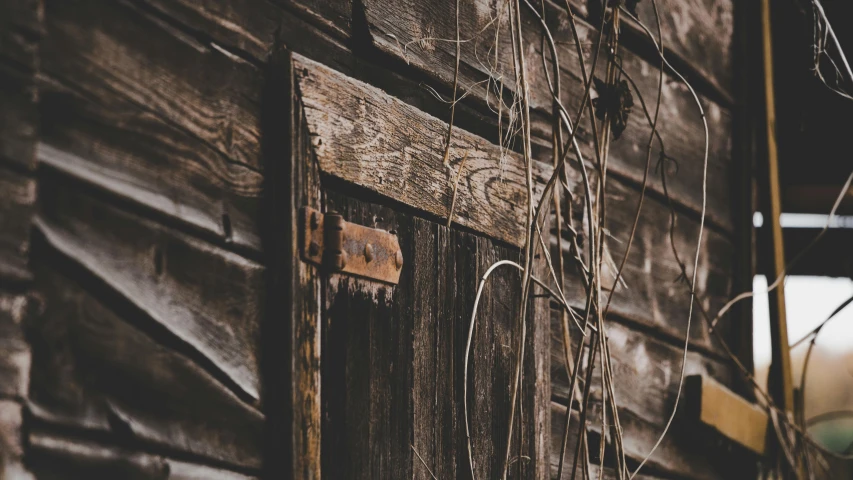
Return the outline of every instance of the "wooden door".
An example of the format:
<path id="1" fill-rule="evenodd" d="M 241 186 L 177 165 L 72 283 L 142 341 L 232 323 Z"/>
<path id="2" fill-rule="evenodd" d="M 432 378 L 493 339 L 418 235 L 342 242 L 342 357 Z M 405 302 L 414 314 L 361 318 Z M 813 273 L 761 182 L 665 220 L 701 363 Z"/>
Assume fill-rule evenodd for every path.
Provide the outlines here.
<path id="1" fill-rule="evenodd" d="M 291 196 L 272 200 L 275 205 L 286 205 L 290 212 L 289 225 L 279 218 L 279 234 L 289 245 L 274 265 L 293 276 L 280 279 L 280 294 L 292 285 L 288 308 L 292 309 L 290 395 L 285 401 L 292 410 L 294 478 L 466 478 L 471 475 L 464 417 L 464 368 L 469 327 L 479 282 L 487 267 L 499 260 L 520 261 L 526 191 L 522 162 L 512 153 L 501 166 L 499 147 L 457 128 L 452 138 L 450 167 L 443 165 L 441 144 L 447 124 L 374 88 L 294 53 L 281 60 L 292 96 L 290 124 L 289 167 L 274 173 L 274 181 L 291 182 Z M 473 466 L 476 478 L 499 478 L 505 462 L 512 389 L 521 337 L 520 309 L 521 277 L 517 268 L 499 267 L 484 286 L 468 364 L 468 405 Z M 331 273 L 304 261 L 299 254 L 301 208 L 340 212 L 345 221 L 394 233 L 399 241 L 403 263 L 397 286 L 343 273 Z M 546 478 L 548 473 L 549 383 L 548 350 L 549 310 L 540 293 L 534 291 L 528 313 L 523 366 L 509 462 L 510 478 Z M 459 183 L 452 227 L 447 227 L 456 174 L 464 155 L 467 174 Z"/>

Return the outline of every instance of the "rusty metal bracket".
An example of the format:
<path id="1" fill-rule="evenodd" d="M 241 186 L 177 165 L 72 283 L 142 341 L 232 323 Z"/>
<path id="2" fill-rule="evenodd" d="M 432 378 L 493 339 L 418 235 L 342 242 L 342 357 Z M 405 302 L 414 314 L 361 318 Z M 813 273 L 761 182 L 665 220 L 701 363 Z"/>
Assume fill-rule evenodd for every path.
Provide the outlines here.
<path id="1" fill-rule="evenodd" d="M 302 212 L 301 257 L 305 261 L 319 266 L 330 272 L 337 272 L 360 276 L 396 285 L 399 281 L 403 263 L 402 253 L 396 236 L 386 231 L 367 227 L 345 221 L 339 213 L 331 211 L 324 214 L 310 207 L 303 207 Z"/>

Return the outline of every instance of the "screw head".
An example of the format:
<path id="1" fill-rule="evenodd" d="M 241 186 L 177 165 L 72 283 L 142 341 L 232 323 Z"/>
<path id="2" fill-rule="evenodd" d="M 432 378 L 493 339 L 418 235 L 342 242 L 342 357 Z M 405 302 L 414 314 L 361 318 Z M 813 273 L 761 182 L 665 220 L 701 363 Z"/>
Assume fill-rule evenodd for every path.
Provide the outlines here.
<path id="1" fill-rule="evenodd" d="M 364 254 L 365 258 L 368 263 L 372 261 L 374 257 L 374 251 L 372 245 L 368 243 L 367 245 L 366 243 L 364 250 Z"/>
<path id="2" fill-rule="evenodd" d="M 309 245 L 309 255 L 313 256 L 317 256 L 320 252 L 320 248 L 319 244 L 315 241 L 311 241 Z"/>
<path id="3" fill-rule="evenodd" d="M 395 260 L 396 270 L 400 270 L 403 264 L 403 257 L 401 251 L 398 250 L 395 254 Z"/>

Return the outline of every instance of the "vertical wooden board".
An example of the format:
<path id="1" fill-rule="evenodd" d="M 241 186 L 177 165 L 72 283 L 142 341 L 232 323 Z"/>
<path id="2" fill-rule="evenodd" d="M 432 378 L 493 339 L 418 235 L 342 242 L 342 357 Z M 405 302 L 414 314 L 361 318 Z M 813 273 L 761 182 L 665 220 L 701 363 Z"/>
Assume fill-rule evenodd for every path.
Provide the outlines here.
<path id="1" fill-rule="evenodd" d="M 0 165 L 0 279 L 13 282 L 27 281 L 31 276 L 27 268 L 27 262 L 29 247 L 29 238 L 32 216 L 35 209 L 36 193 L 36 181 L 31 177 Z"/>
<path id="2" fill-rule="evenodd" d="M 414 467 L 412 446 L 413 430 L 413 307 L 413 266 L 402 272 L 400 283 L 393 287 L 372 281 L 333 274 L 329 278 L 331 291 L 328 296 L 344 301 L 347 306 L 346 319 L 351 328 L 359 330 L 350 333 L 355 348 L 366 347 L 367 356 L 348 355 L 347 370 L 353 369 L 362 373 L 366 383 L 354 388 L 367 394 L 367 403 L 360 406 L 363 397 L 346 406 L 351 414 L 358 415 L 359 409 L 366 413 L 367 429 L 353 434 L 362 436 L 361 448 L 366 448 L 370 459 L 366 478 L 403 478 L 411 476 Z M 411 259 L 414 251 L 413 232 L 410 219 L 389 209 L 336 194 L 327 193 L 327 208 L 341 212 L 347 221 L 395 232 L 401 239 L 401 246 L 404 258 Z M 341 321 L 337 317 L 343 313 L 334 304 L 331 322 Z M 350 452 L 351 460 L 356 461 L 352 456 L 360 453 Z"/>
<path id="3" fill-rule="evenodd" d="M 501 434 L 492 430 L 495 420 L 506 422 L 505 416 L 500 414 L 500 404 L 499 399 L 506 396 L 506 392 L 495 381 L 498 374 L 495 357 L 501 346 L 497 345 L 495 332 L 496 328 L 495 323 L 499 307 L 496 293 L 502 291 L 495 285 L 496 275 L 484 285 L 483 293 L 478 306 L 477 320 L 472 341 L 469 366 L 468 401 L 471 426 L 471 438 L 475 478 L 495 478 L 499 476 L 502 464 L 499 460 L 503 457 Z M 478 284 L 484 273 L 499 257 L 501 252 L 487 239 L 477 238 L 476 276 L 472 279 Z M 495 272 L 499 275 L 507 272 Z M 467 324 L 469 318 L 462 324 Z"/>
<path id="4" fill-rule="evenodd" d="M 323 392 L 337 392 L 324 397 L 324 462 L 324 476 L 343 474 L 351 478 L 429 478 L 428 468 L 437 478 L 468 477 L 470 469 L 466 444 L 463 400 L 465 348 L 479 276 L 497 259 L 517 259 L 517 249 L 494 245 L 493 241 L 415 218 L 389 208 L 374 205 L 326 189 L 326 207 L 341 212 L 346 220 L 397 232 L 406 264 L 399 284 L 393 287 L 354 277 L 331 273 L 325 290 Z M 502 267 L 489 280 L 480 301 L 469 360 L 468 381 L 468 403 L 474 471 L 478 478 L 495 478 L 503 470 L 508 416 L 520 329 L 518 325 L 519 274 L 513 267 Z M 528 383 L 519 393 L 525 412 L 515 420 L 513 458 L 523 455 L 523 478 L 531 478 L 538 466 L 526 460 L 533 450 L 534 384 Z M 531 328 L 524 369 L 534 371 L 533 332 Z M 511 477 L 517 479 L 518 460 L 512 460 Z M 521 436 L 526 438 L 518 451 Z M 531 374 L 525 382 L 535 382 Z"/>
<path id="5" fill-rule="evenodd" d="M 263 346 L 265 353 L 265 409 L 270 420 L 270 434 L 268 438 L 266 470 L 272 477 L 321 479 L 321 363 L 320 358 L 323 303 L 319 273 L 314 266 L 301 261 L 299 251 L 300 212 L 303 207 L 322 208 L 319 173 L 313 160 L 311 144 L 305 124 L 304 110 L 295 89 L 291 54 L 277 44 L 271 56 L 268 87 L 264 92 L 264 161 L 270 187 L 266 197 L 265 217 L 269 226 L 266 248 L 270 272 L 268 286 L 270 293 L 268 304 L 269 315 L 265 324 Z"/>
<path id="6" fill-rule="evenodd" d="M 259 249 L 258 202 L 262 182 L 260 150 L 260 96 L 264 79 L 259 67 L 163 20 L 131 3 L 91 1 L 49 2 L 47 6 L 47 38 L 42 49 L 45 94 L 40 106 L 44 120 L 44 141 L 56 150 L 43 149 L 44 162 L 106 189 L 220 236 L 241 246 Z"/>
<path id="7" fill-rule="evenodd" d="M 412 446 L 414 453 L 412 471 L 414 478 L 428 478 L 430 473 L 435 471 L 436 458 L 442 446 L 436 443 L 434 426 L 437 413 L 436 401 L 441 392 L 436 387 L 436 376 L 438 369 L 436 345 L 438 315 L 437 288 L 437 232 L 439 227 L 432 222 L 413 217 L 411 242 L 413 252 L 407 268 L 412 269 L 413 319 L 413 372 L 412 377 L 413 417 L 412 421 L 413 439 Z"/>

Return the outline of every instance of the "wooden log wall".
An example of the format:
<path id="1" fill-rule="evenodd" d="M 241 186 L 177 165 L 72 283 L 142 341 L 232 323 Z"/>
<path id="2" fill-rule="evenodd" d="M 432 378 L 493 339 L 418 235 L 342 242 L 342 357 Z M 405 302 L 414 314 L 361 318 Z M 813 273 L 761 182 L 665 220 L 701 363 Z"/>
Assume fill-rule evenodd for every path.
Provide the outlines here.
<path id="1" fill-rule="evenodd" d="M 523 230 L 514 209 L 524 203 L 503 183 L 480 189 L 476 177 L 461 182 L 455 232 L 431 223 L 446 217 L 449 191 L 412 189 L 417 174 L 393 169 L 438 154 L 450 110 L 422 86 L 449 96 L 455 69 L 455 45 L 438 39 L 456 37 L 455 4 L 450 1 L 374 0 L 1 0 L 0 31 L 0 343 L 10 346 L 0 358 L 0 443 L 5 471 L 39 478 L 248 479 L 270 472 L 282 452 L 269 450 L 275 395 L 263 368 L 265 351 L 285 341 L 263 335 L 269 328 L 267 277 L 272 255 L 265 241 L 265 199 L 270 197 L 268 141 L 287 132 L 268 131 L 269 99 L 285 86 L 273 82 L 277 51 L 292 53 L 311 151 L 335 192 L 331 200 L 367 219 L 372 208 L 347 196 L 370 189 L 374 204 L 411 205 L 399 233 L 426 251 L 470 243 L 472 251 L 488 253 L 473 264 L 511 255 Z M 674 405 L 689 300 L 668 245 L 669 211 L 659 179 L 652 179 L 622 288 L 613 299 L 611 338 L 618 398 L 629 458 L 635 465 L 652 447 Z M 393 422 L 372 410 L 362 421 L 378 430 L 365 445 L 352 443 L 347 431 L 318 445 L 295 442 L 309 454 L 292 462 L 321 462 L 322 478 L 357 478 L 358 472 L 335 470 L 354 464 L 362 478 L 427 478 L 413 448 L 444 478 L 454 477 L 463 450 L 442 443 L 461 434 L 458 412 L 441 393 L 455 386 L 434 383 L 435 365 L 455 359 L 453 351 L 417 355 L 463 333 L 458 326 L 416 321 L 377 332 L 414 339 L 413 352 L 387 344 L 369 357 L 375 362 L 412 362 L 411 377 L 367 385 L 380 391 L 412 389 L 404 401 L 388 403 Z M 717 309 L 735 290 L 736 225 L 733 211 L 732 111 L 736 104 L 732 77 L 733 0 L 660 0 L 667 53 L 699 90 L 710 128 L 708 220 L 697 282 L 707 309 Z M 471 93 L 457 107 L 454 151 L 475 150 L 467 166 L 486 179 L 495 178 L 498 129 L 482 83 L 488 73 L 486 57 L 498 26 L 495 1 L 461 1 L 461 38 L 460 86 Z M 692 257 L 702 202 L 702 123 L 688 90 L 669 73 L 665 79 L 660 123 L 669 154 L 680 161 L 669 185 L 678 214 L 675 241 L 684 257 Z M 643 175 L 648 128 L 637 106 L 623 137 L 612 144 L 607 251 L 616 265 L 621 261 Z M 648 478 L 738 478 L 719 458 L 726 450 L 696 437 L 680 419 L 647 468 Z M 556 39 L 564 76 L 562 97 L 572 112 L 581 100 L 580 74 L 563 5 L 547 1 L 546 18 Z M 694 314 L 687 370 L 733 385 L 737 373 Z M 550 174 L 550 104 L 547 82 L 538 61 L 530 61 L 537 178 Z M 555 466 L 568 391 L 558 324 L 552 324 L 549 409 L 544 426 L 553 425 L 549 462 Z M 626 24 L 622 65 L 653 104 L 658 63 L 640 28 Z M 333 417 L 372 392 L 317 368 L 310 379 L 327 390 L 353 388 L 352 399 L 315 406 Z M 381 318 L 406 318 L 408 310 L 377 313 L 378 296 L 335 304 L 335 293 L 357 288 L 342 280 L 323 288 L 328 308 L 363 310 Z M 573 0 L 587 62 L 598 34 L 597 1 Z M 454 265 L 424 265 L 425 257 L 407 258 L 407 264 L 442 272 L 464 292 L 475 288 L 476 272 L 456 272 Z M 466 318 L 470 304 L 415 304 L 406 308 L 433 312 L 429 318 Z M 321 352 L 349 339 L 370 352 L 371 340 L 328 328 Z M 534 60 L 541 46 L 538 22 L 526 15 L 522 31 Z M 320 452 L 341 450 L 373 463 L 337 463 Z M 571 304 L 582 307 L 580 277 L 567 272 Z M 501 435 L 505 426 L 485 421 L 474 426 L 476 435 Z M 582 126 L 578 136 L 585 155 L 592 153 L 592 135 Z M 500 215 L 482 215 L 483 199 L 503 205 Z M 476 405 L 497 418 L 504 406 L 497 400 Z M 653 26 L 651 3 L 640 2 L 640 19 Z M 510 59 L 506 34 L 491 53 Z M 429 282 L 414 276 L 406 288 L 429 291 Z M 375 153 L 370 170 L 358 170 L 365 151 Z M 500 324 L 477 335 L 500 338 Z M 721 323 L 724 337 L 736 335 L 728 322 Z M 601 438 L 600 427 L 591 421 L 591 438 Z M 563 250 L 566 239 L 553 238 L 555 252 Z M 495 298 L 494 316 L 508 315 Z M 600 393 L 593 387 L 593 404 L 600 410 Z M 486 233 L 491 239 L 475 239 L 468 231 Z M 476 376 L 485 392 L 496 387 Z M 493 448 L 475 441 L 478 453 Z M 483 475 L 499 466 L 481 465 Z"/>

